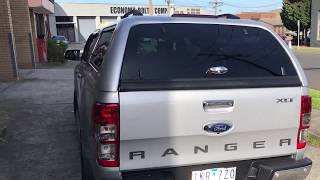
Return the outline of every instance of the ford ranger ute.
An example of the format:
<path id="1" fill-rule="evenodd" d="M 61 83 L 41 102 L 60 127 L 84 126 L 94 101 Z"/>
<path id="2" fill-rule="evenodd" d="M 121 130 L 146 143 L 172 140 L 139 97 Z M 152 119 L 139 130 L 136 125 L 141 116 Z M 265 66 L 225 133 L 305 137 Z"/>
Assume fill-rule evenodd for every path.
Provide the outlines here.
<path id="1" fill-rule="evenodd" d="M 108 27 L 98 30 L 90 35 L 85 46 L 79 65 L 75 68 L 75 86 L 74 101 L 75 113 L 79 128 L 81 143 L 82 179 L 113 180 L 123 179 L 128 180 L 298 180 L 306 178 L 311 169 L 312 161 L 304 156 L 306 145 L 306 138 L 311 116 L 311 98 L 308 94 L 306 77 L 296 57 L 281 38 L 265 25 L 255 21 L 237 19 L 232 16 L 219 17 L 180 15 L 158 17 L 134 15 L 123 19 Z M 65 57 L 75 61 L 80 56 L 79 50 L 70 50 L 65 53 Z"/>

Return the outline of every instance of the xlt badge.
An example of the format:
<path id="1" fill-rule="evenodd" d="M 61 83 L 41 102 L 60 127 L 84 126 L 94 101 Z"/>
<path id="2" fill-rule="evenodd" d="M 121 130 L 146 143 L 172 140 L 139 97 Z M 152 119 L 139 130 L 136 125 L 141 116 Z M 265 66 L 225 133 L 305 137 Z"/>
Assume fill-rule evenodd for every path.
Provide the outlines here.
<path id="1" fill-rule="evenodd" d="M 293 102 L 293 98 L 277 98 L 276 101 L 276 103 L 289 103 Z"/>

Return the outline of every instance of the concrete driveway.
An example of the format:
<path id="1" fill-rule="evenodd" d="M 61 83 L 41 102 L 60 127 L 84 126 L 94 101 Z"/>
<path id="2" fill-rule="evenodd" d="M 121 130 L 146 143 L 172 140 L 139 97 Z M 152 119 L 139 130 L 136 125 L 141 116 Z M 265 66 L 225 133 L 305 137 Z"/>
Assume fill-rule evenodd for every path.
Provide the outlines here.
<path id="1" fill-rule="evenodd" d="M 85 43 L 71 43 L 69 44 L 68 45 L 68 49 L 71 50 L 83 50 L 85 45 Z"/>
<path id="2" fill-rule="evenodd" d="M 58 68 L 56 69 L 40 69 L 35 72 L 30 74 L 25 78 L 15 83 L 11 84 L 0 92 L 0 114 L 1 120 L 7 119 L 7 135 L 4 142 L 0 142 L 0 180 L 73 180 L 77 180 L 81 179 L 81 173 L 79 144 L 75 122 L 73 116 L 73 68 Z M 75 66 L 69 63 L 68 66 Z"/>

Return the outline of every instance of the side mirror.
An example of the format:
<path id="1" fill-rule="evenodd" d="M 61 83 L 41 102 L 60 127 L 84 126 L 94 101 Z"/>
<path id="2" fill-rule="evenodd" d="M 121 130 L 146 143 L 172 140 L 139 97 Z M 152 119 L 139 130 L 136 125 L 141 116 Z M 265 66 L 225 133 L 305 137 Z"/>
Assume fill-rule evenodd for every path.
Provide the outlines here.
<path id="1" fill-rule="evenodd" d="M 64 55 L 65 59 L 75 61 L 80 61 L 80 50 L 67 50 Z"/>

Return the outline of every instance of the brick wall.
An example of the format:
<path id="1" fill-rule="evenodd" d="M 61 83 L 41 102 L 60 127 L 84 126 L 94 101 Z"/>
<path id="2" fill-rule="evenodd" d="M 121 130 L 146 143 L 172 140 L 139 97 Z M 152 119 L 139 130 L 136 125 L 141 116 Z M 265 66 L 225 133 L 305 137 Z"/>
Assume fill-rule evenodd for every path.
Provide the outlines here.
<path id="1" fill-rule="evenodd" d="M 29 14 L 28 0 L 10 0 L 11 13 L 12 17 L 13 31 L 15 36 L 15 40 L 17 56 L 18 67 L 21 68 L 32 68 L 32 49 L 30 46 L 30 40 L 29 33 L 33 32 L 32 31 L 31 29 L 30 12 Z"/>
<path id="2" fill-rule="evenodd" d="M 17 75 L 14 67 L 17 64 L 13 64 L 9 42 L 8 34 L 13 32 L 12 24 L 11 19 L 10 5 L 9 0 L 1 0 L 0 3 L 0 55 L 0 80 L 15 80 L 17 79 Z"/>
<path id="3" fill-rule="evenodd" d="M 276 18 L 277 13 L 275 12 L 244 12 L 237 15 L 242 19 L 251 19 L 258 20 L 262 18 Z"/>

